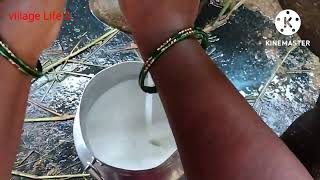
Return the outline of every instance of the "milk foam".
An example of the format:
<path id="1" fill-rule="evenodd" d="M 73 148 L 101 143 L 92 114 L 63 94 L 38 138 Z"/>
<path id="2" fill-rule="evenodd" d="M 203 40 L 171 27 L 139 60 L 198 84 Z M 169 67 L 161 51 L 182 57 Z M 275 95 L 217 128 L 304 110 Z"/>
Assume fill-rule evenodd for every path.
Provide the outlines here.
<path id="1" fill-rule="evenodd" d="M 158 95 L 154 95 L 152 102 L 152 111 L 148 110 L 148 112 L 152 112 L 152 124 L 147 123 L 145 110 L 146 96 L 140 89 L 136 80 L 130 80 L 118 84 L 101 95 L 93 105 L 90 110 L 87 116 L 87 121 L 85 129 L 89 146 L 95 156 L 106 164 L 115 167 L 128 170 L 144 170 L 154 168 L 160 165 L 168 159 L 176 150 L 176 144 Z"/>

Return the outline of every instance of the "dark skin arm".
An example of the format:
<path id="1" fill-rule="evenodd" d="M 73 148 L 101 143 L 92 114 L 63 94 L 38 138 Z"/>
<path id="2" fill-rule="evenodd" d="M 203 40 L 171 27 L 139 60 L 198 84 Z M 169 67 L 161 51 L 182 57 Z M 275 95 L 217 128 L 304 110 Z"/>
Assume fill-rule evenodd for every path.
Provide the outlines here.
<path id="1" fill-rule="evenodd" d="M 186 40 L 176 45 L 160 58 L 151 70 L 156 83 L 172 129 L 174 133 L 187 178 L 196 180 L 217 179 L 226 180 L 230 179 L 237 180 L 289 180 L 296 179 L 303 180 L 312 179 L 306 170 L 296 158 L 272 131 L 267 127 L 256 113 L 206 54 L 196 40 Z M 145 0 L 121 0 L 122 9 L 132 29 L 136 41 L 142 54 L 145 59 L 170 36 L 182 29 L 192 27 L 197 13 L 198 2 L 194 0 L 164 0 L 156 2 Z"/>
<path id="2" fill-rule="evenodd" d="M 23 124 L 27 102 L 28 95 L 30 86 L 31 78 L 23 74 L 14 66 L 9 63 L 4 58 L 0 57 L 0 142 L 0 179 L 6 180 L 10 178 L 10 174 L 20 140 L 21 131 Z M 7 43 L 13 52 L 31 66 L 35 66 L 40 53 L 44 48 L 48 47 L 55 38 L 60 28 L 61 23 L 60 21 L 27 23 L 23 22 L 11 21 L 5 16 L 1 16 L 0 19 L 0 34 L 1 40 Z M 6 0 L 0 2 L 0 12 L 4 15 L 10 12 L 20 11 L 31 12 L 35 10 L 40 12 L 47 11 L 63 11 L 64 4 L 64 0 L 22 0 Z"/>
<path id="3" fill-rule="evenodd" d="M 262 120 L 206 55 L 196 41 L 190 40 L 179 44 L 165 55 L 153 70 L 153 75 L 155 78 L 160 91 L 161 98 L 165 108 L 178 145 L 178 147 L 188 179 L 229 179 L 254 180 L 258 179 L 263 180 L 309 179 L 311 178 L 304 168 L 296 158 L 270 129 L 264 124 Z"/>
<path id="4" fill-rule="evenodd" d="M 4 59 L 0 57 L 0 81 L 2 85 L 0 87 L 1 98 L 0 105 L 0 115 L 1 113 L 0 122 L 0 162 L 2 162 L 0 166 L 0 179 L 9 179 L 10 172 L 14 161 L 20 138 L 23 121 L 25 112 L 26 102 L 28 95 L 30 84 L 30 78 L 28 78 L 15 69 L 10 67 L 10 65 Z"/>
<path id="5" fill-rule="evenodd" d="M 290 180 L 295 179 L 311 179 L 308 173 L 291 153 L 261 120 L 230 83 L 211 61 L 195 40 L 188 40 L 178 44 L 164 55 L 152 70 L 175 136 L 188 179 L 241 179 L 245 180 L 268 179 Z M 193 24 L 198 6 L 198 1 L 192 0 L 167 0 L 157 1 L 141 0 L 121 0 L 122 7 L 133 30 L 134 35 L 143 56 L 146 57 L 166 39 L 175 32 Z M 13 66 L 8 63 L 4 59 L 0 59 L 0 83 L 6 85 L 0 87 L 0 173 L 0 179 L 9 179 L 12 166 L 19 141 L 30 83 L 30 78 L 22 74 Z M 42 22 L 33 24 L 16 23 L 0 18 L 0 35 L 15 53 L 31 65 L 35 65 L 37 58 L 42 50 L 52 42 L 58 31 L 61 22 L 46 23 Z M 0 1 L 5 4 L 0 6 L 0 11 L 27 10 L 37 8 L 41 10 L 63 10 L 64 0 L 30 0 L 26 1 L 10 0 Z"/>

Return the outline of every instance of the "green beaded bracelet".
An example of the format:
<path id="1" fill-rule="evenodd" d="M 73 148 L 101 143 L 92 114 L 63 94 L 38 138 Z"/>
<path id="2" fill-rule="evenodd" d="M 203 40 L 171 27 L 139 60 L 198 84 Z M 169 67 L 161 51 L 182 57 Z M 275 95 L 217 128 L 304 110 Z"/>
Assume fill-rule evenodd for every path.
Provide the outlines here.
<path id="1" fill-rule="evenodd" d="M 0 42 L 0 56 L 1 56 L 8 60 L 11 64 L 15 65 L 18 69 L 24 73 L 24 74 L 29 75 L 33 77 L 38 78 L 42 76 L 42 66 L 40 62 L 38 61 L 36 69 L 34 69 L 27 64 L 25 63 L 11 52 L 9 48 L 1 41 Z"/>
<path id="2" fill-rule="evenodd" d="M 157 49 L 145 63 L 140 73 L 139 78 L 139 84 L 142 90 L 147 93 L 154 94 L 152 93 L 157 93 L 157 90 L 155 86 L 151 87 L 145 85 L 145 79 L 150 70 L 150 69 L 154 64 L 168 49 L 172 47 L 177 43 L 190 38 L 195 38 L 199 40 L 201 40 L 201 46 L 205 49 L 208 47 L 209 43 L 208 38 L 208 34 L 203 31 L 202 29 L 198 28 L 189 28 L 179 32 L 173 36 L 171 37 Z"/>

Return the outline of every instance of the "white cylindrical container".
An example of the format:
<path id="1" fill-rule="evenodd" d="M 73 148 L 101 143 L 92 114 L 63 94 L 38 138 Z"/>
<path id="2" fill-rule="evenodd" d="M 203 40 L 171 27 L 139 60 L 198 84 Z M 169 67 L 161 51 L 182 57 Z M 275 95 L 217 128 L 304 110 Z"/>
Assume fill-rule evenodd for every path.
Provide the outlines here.
<path id="1" fill-rule="evenodd" d="M 175 142 L 169 124 L 158 95 L 148 96 L 139 88 L 138 81 L 138 76 L 143 64 L 140 62 L 126 62 L 108 68 L 97 74 L 89 83 L 84 91 L 74 124 L 74 139 L 77 151 L 80 159 L 87 169 L 96 179 L 115 180 L 124 180 L 128 179 L 143 180 L 170 180 L 179 179 L 183 173 L 182 167 Z"/>

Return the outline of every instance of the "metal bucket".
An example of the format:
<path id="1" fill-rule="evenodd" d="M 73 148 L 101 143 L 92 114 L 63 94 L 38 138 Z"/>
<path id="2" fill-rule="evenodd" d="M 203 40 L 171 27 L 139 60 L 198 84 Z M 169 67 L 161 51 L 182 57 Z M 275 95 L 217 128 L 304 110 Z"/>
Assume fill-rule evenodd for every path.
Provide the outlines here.
<path id="1" fill-rule="evenodd" d="M 183 170 L 179 155 L 177 150 L 163 163 L 154 168 L 142 170 L 129 170 L 113 167 L 102 161 L 95 155 L 93 149 L 89 145 L 88 141 L 89 141 L 86 131 L 86 123 L 90 123 L 86 117 L 90 109 L 98 98 L 108 90 L 121 82 L 132 80 L 137 80 L 139 72 L 143 64 L 140 62 L 126 62 L 108 68 L 97 74 L 88 84 L 82 96 L 80 105 L 74 123 L 74 140 L 77 152 L 81 161 L 85 167 L 85 170 L 91 174 L 95 179 L 104 180 L 168 180 L 179 179 L 183 174 Z M 112 103 L 116 105 L 116 101 Z"/>

